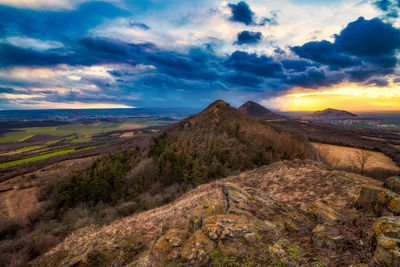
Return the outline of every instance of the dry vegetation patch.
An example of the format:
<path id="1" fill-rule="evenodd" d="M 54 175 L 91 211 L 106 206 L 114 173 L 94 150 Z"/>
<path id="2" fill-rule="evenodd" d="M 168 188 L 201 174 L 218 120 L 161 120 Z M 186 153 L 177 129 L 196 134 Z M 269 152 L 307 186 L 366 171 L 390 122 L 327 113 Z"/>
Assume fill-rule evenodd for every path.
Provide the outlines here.
<path id="1" fill-rule="evenodd" d="M 360 149 L 348 147 L 318 143 L 313 143 L 313 145 L 320 153 L 324 155 L 327 160 L 329 164 L 335 167 L 353 167 L 353 162 L 356 156 L 357 156 L 357 152 L 361 151 Z M 370 159 L 366 167 L 368 169 L 377 168 L 381 168 L 389 170 L 400 171 L 400 167 L 390 158 L 384 154 L 380 152 L 368 151 L 371 155 Z"/>

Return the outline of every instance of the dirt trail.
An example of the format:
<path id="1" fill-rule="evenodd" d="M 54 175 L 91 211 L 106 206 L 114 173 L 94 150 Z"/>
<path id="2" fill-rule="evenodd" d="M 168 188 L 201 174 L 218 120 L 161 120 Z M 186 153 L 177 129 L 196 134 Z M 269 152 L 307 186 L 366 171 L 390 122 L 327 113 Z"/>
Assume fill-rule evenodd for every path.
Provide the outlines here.
<path id="1" fill-rule="evenodd" d="M 13 209 L 10 202 L 9 198 L 6 198 L 5 202 L 9 213 L 9 215 L 11 218 L 15 218 L 16 217 Z"/>

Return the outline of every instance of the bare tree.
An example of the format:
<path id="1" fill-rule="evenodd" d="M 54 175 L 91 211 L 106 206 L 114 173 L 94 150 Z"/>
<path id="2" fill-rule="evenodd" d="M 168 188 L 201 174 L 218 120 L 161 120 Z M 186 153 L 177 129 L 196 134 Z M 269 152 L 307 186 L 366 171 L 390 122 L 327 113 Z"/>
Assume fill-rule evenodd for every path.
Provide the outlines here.
<path id="1" fill-rule="evenodd" d="M 359 170 L 361 175 L 364 175 L 367 165 L 372 162 L 372 153 L 369 151 L 365 149 L 359 149 L 361 150 L 357 150 L 355 154 L 351 159 L 351 164 L 352 162 L 353 167 Z"/>

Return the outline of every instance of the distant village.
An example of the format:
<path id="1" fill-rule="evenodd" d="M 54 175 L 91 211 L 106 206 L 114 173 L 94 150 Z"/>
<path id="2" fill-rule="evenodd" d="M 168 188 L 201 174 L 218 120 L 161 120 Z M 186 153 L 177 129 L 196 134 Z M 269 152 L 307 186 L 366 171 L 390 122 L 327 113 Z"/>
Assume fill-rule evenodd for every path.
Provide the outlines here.
<path id="1" fill-rule="evenodd" d="M 373 127 L 382 128 L 395 128 L 399 127 L 399 125 L 393 124 L 388 124 L 381 120 L 371 119 L 363 119 L 358 118 L 354 119 L 327 119 L 319 120 L 320 122 L 336 124 L 341 125 L 345 125 L 349 126 L 354 125 L 368 125 Z"/>

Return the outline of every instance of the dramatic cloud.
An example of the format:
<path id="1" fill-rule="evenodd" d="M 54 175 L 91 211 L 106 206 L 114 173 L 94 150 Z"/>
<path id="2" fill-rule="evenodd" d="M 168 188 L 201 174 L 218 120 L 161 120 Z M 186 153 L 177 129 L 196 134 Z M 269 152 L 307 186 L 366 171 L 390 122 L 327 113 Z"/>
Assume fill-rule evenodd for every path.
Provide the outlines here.
<path id="1" fill-rule="evenodd" d="M 282 65 L 274 61 L 273 57 L 268 57 L 264 55 L 260 56 L 256 54 L 250 54 L 246 52 L 240 51 L 235 51 L 229 58 L 225 63 L 227 67 L 234 69 L 234 70 L 251 74 L 263 77 L 281 77 L 283 69 L 282 70 Z"/>
<path id="2" fill-rule="evenodd" d="M 231 20 L 234 21 L 243 23 L 247 25 L 253 24 L 254 23 L 253 18 L 254 14 L 251 10 L 247 3 L 243 1 L 240 2 L 236 4 L 230 4 L 228 5 L 231 10 L 232 14 Z"/>
<path id="3" fill-rule="evenodd" d="M 237 41 L 234 43 L 238 45 L 249 44 L 255 44 L 261 41 L 262 37 L 262 33 L 260 32 L 243 31 L 239 33 L 238 32 Z"/>
<path id="4" fill-rule="evenodd" d="M 386 87 L 396 82 L 395 74 L 400 73 L 398 66 L 398 50 L 400 43 L 399 23 L 390 12 L 399 10 L 399 1 L 372 1 L 360 3 L 356 0 L 326 3 L 272 0 L 266 3 L 260 0 L 251 1 L 251 8 L 247 2 L 230 3 L 208 0 L 189 3 L 171 0 L 159 1 L 128 1 L 124 0 L 94 1 L 79 0 L 27 1 L 25 5 L 17 1 L 0 0 L 0 103 L 12 103 L 16 109 L 18 105 L 60 103 L 105 103 L 130 106 L 202 106 L 216 98 L 227 96 L 237 104 L 241 99 L 278 97 L 292 90 L 302 89 L 324 90 L 340 83 L 353 82 L 362 86 Z M 0 104 L 0 108 L 11 107 Z"/>
<path id="5" fill-rule="evenodd" d="M 350 23 L 338 34 L 334 36 L 334 42 L 324 41 L 307 43 L 301 46 L 296 46 L 291 48 L 294 53 L 303 58 L 327 65 L 333 70 L 345 69 L 351 81 L 365 81 L 374 75 L 393 73 L 397 63 L 396 52 L 400 47 L 400 30 L 387 23 L 382 22 L 380 19 L 376 18 L 369 20 L 365 20 L 362 16 L 357 20 Z"/>

